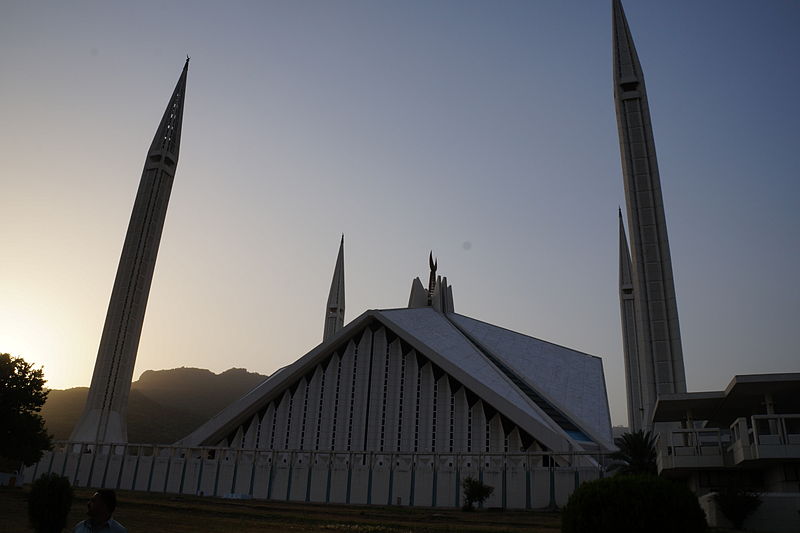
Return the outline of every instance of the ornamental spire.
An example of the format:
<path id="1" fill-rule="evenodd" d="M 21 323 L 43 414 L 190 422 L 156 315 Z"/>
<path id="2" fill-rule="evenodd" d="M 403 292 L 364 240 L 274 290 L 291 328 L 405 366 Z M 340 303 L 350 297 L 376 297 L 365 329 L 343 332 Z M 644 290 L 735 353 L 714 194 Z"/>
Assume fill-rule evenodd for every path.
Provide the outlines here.
<path id="1" fill-rule="evenodd" d="M 338 254 L 331 285 L 327 304 L 323 336 L 323 342 L 334 336 L 343 327 L 345 310 L 345 286 L 344 263 L 344 235 L 342 235 Z"/>
<path id="2" fill-rule="evenodd" d="M 438 260 L 434 261 L 431 250 L 429 257 L 429 261 L 430 273 L 429 279 L 428 292 L 427 305 L 430 306 L 432 305 L 432 299 L 434 291 L 436 287 L 436 278 L 437 264 Z"/>

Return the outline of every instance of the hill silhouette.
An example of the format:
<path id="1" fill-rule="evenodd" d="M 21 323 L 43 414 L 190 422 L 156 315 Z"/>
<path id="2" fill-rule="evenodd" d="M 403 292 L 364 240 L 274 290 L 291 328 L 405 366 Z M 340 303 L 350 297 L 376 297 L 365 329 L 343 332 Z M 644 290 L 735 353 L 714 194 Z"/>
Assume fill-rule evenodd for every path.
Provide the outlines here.
<path id="1" fill-rule="evenodd" d="M 238 368 L 232 368 L 218 375 L 206 369 L 182 367 L 170 370 L 146 371 L 132 384 L 128 410 L 128 435 L 130 443 L 145 443 L 170 444 L 187 435 L 221 410 L 263 381 L 267 376 Z M 67 440 L 84 407 L 89 390 L 86 386 L 63 390 L 51 389 L 41 413 L 45 419 L 47 429 L 58 440 Z"/>

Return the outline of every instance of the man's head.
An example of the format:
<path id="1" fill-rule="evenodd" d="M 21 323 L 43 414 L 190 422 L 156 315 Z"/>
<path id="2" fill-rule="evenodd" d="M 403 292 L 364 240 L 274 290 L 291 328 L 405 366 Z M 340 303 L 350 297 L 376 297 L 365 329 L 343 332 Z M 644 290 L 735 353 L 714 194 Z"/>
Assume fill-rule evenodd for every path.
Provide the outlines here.
<path id="1" fill-rule="evenodd" d="M 109 489 L 101 489 L 94 493 L 88 502 L 88 506 L 87 513 L 92 521 L 98 523 L 102 523 L 109 520 L 116 506 L 116 495 L 114 491 Z"/>

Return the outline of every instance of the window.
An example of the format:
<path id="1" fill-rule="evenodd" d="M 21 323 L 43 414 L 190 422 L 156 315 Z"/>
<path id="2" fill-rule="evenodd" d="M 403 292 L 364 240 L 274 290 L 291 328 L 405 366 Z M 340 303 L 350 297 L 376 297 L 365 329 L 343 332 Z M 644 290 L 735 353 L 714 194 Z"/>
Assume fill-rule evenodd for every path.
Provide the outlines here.
<path id="1" fill-rule="evenodd" d="M 433 390 L 432 415 L 432 422 L 431 445 L 431 451 L 436 452 L 437 415 L 438 391 L 438 382 L 434 377 Z"/>
<path id="2" fill-rule="evenodd" d="M 319 451 L 320 447 L 320 434 L 322 422 L 323 410 L 323 401 L 325 390 L 325 372 L 321 370 L 320 386 L 317 418 L 316 431 L 315 444 L 314 449 Z"/>
<path id="3" fill-rule="evenodd" d="M 380 437 L 380 445 L 379 450 L 384 452 L 386 416 L 386 412 L 388 391 L 388 380 L 390 356 L 388 343 L 385 356 L 382 405 L 381 424 Z"/>
<path id="4" fill-rule="evenodd" d="M 467 421 L 467 441 L 466 446 L 467 452 L 472 452 L 472 409 L 467 406 L 467 416 L 468 414 Z"/>
<path id="5" fill-rule="evenodd" d="M 284 449 L 287 450 L 289 449 L 289 436 L 291 431 L 291 427 L 293 406 L 293 394 L 289 399 L 288 410 L 285 439 Z"/>
<path id="6" fill-rule="evenodd" d="M 400 383 L 398 413 L 398 426 L 396 450 L 401 450 L 401 439 L 403 420 L 403 404 L 405 384 L 405 379 L 406 357 L 401 354 Z"/>
<path id="7" fill-rule="evenodd" d="M 276 413 L 277 409 L 273 401 L 271 404 L 269 404 L 273 406 L 273 415 L 271 431 L 270 442 L 270 450 L 274 450 L 275 439 L 276 427 L 277 418 Z"/>
<path id="8" fill-rule="evenodd" d="M 354 413 L 355 401 L 356 380 L 358 365 L 358 347 L 356 346 L 354 351 L 353 360 L 353 365 L 351 387 L 349 417 L 347 439 L 347 450 L 351 451 L 352 440 L 353 418 Z"/>
<path id="9" fill-rule="evenodd" d="M 454 443 L 454 435 L 455 401 L 455 395 L 451 393 L 450 396 L 450 406 L 449 429 L 449 451 L 453 453 Z"/>
<path id="10" fill-rule="evenodd" d="M 338 417 L 339 399 L 341 382 L 342 358 L 339 358 L 337 366 L 337 375 L 335 391 L 334 406 L 334 410 L 332 422 L 331 442 L 330 447 L 332 451 L 335 449 L 335 445 L 337 422 Z"/>
<path id="11" fill-rule="evenodd" d="M 419 447 L 419 431 L 420 409 L 421 381 L 421 368 L 418 367 L 417 374 L 416 400 L 415 413 L 415 423 L 414 446 L 414 452 L 417 452 Z"/>

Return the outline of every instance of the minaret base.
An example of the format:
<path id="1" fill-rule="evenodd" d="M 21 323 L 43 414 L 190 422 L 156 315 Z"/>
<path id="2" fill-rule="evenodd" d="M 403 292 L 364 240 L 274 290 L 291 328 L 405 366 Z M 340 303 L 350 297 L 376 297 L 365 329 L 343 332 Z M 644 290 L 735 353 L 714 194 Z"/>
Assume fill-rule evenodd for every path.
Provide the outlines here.
<path id="1" fill-rule="evenodd" d="M 111 411 L 106 418 L 106 423 L 101 426 L 102 413 L 102 409 L 92 409 L 84 412 L 76 426 L 71 434 L 70 441 L 77 442 L 128 443 L 125 419 L 120 413 Z M 98 434 L 98 428 L 102 428 L 104 432 L 102 435 Z"/>

